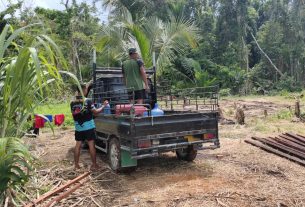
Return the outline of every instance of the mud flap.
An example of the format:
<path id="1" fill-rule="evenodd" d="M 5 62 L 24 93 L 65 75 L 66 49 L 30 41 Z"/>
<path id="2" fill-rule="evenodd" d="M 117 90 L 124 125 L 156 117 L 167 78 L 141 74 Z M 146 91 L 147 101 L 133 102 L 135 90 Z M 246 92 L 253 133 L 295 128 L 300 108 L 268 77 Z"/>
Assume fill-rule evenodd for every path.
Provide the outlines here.
<path id="1" fill-rule="evenodd" d="M 121 150 L 121 166 L 122 168 L 127 167 L 132 167 L 137 166 L 137 160 L 132 158 L 131 157 L 131 153 L 129 151 L 122 149 Z"/>

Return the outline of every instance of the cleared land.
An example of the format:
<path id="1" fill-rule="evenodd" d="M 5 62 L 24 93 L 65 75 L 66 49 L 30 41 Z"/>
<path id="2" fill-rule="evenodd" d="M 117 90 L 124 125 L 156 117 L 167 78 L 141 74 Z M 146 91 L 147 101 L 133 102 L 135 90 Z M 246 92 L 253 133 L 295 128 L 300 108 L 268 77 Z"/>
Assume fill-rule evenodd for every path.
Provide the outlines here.
<path id="1" fill-rule="evenodd" d="M 278 135 L 280 133 L 289 131 L 305 135 L 304 123 L 300 122 L 293 117 L 293 110 L 294 100 L 275 97 L 249 97 L 247 98 L 233 98 L 221 100 L 220 105 L 226 118 L 234 120 L 234 109 L 235 105 L 244 106 L 246 121 L 246 125 L 219 125 L 221 148 L 213 151 L 201 151 L 195 161 L 191 163 L 178 161 L 173 153 L 166 153 L 159 158 L 140 160 L 136 171 L 129 174 L 114 174 L 108 168 L 106 156 L 102 153 L 98 153 L 98 161 L 101 166 L 101 171 L 91 174 L 89 182 L 60 203 L 61 206 L 185 206 L 296 206 L 305 206 L 305 168 L 288 160 L 266 152 L 243 142 L 253 136 L 261 137 Z M 39 157 L 39 164 L 36 177 L 28 184 L 27 189 L 30 198 L 36 197 L 37 193 L 41 194 L 75 177 L 90 167 L 89 153 L 85 150 L 82 151 L 81 160 L 83 167 L 80 172 L 74 172 L 73 167 L 73 149 L 74 143 L 73 130 L 56 129 L 55 134 L 45 131 L 39 138 L 27 140 L 34 154 Z M 267 109 L 268 114 L 265 118 L 264 109 Z"/>

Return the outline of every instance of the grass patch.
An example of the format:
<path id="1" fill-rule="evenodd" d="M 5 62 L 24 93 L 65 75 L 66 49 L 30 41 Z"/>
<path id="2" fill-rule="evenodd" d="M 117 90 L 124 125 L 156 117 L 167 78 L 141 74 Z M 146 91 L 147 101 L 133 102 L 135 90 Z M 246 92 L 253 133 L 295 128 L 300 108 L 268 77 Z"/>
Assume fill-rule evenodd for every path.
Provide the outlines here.
<path id="1" fill-rule="evenodd" d="M 35 113 L 45 115 L 53 115 L 53 120 L 54 118 L 54 115 L 59 114 L 63 114 L 65 115 L 65 119 L 64 126 L 73 126 L 74 124 L 70 108 L 70 102 L 65 102 L 67 103 L 53 103 L 40 106 L 36 108 Z M 52 125 L 53 124 L 54 126 L 54 119 Z M 47 124 L 46 126 L 48 126 Z"/>
<path id="2" fill-rule="evenodd" d="M 292 112 L 288 109 L 283 109 L 279 111 L 276 114 L 271 117 L 271 119 L 286 120 L 290 120 L 294 117 L 293 116 Z"/>
<path id="3" fill-rule="evenodd" d="M 269 124 L 272 122 L 265 120 L 261 119 L 257 119 L 253 121 L 253 130 L 257 132 L 265 132 L 263 133 L 273 132 L 277 129 L 275 128 L 274 128 L 273 124 Z"/>

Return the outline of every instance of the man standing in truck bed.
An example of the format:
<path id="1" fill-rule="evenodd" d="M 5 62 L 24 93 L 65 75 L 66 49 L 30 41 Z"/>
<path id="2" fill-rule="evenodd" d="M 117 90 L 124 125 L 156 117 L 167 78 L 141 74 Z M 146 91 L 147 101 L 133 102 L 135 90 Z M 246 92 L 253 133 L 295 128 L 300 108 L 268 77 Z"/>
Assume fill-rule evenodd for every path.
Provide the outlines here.
<path id="1" fill-rule="evenodd" d="M 143 61 L 140 59 L 138 54 L 135 48 L 130 48 L 129 51 L 129 55 L 130 59 L 123 62 L 122 68 L 123 76 L 125 83 L 125 84 L 128 89 L 128 93 L 129 99 L 130 101 L 135 100 L 137 104 L 143 104 L 146 95 L 145 91 L 148 90 L 148 83 Z"/>

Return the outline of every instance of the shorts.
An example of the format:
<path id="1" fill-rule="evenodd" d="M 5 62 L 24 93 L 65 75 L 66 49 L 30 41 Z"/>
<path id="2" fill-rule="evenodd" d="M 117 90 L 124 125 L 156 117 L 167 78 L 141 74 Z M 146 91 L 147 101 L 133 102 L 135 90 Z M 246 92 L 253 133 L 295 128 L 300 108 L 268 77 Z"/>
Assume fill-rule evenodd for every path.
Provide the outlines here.
<path id="1" fill-rule="evenodd" d="M 146 97 L 146 93 L 145 89 L 140 90 L 134 91 L 134 98 L 135 100 L 140 99 L 145 99 Z M 131 91 L 129 92 L 128 93 L 129 100 L 133 100 L 133 91 Z"/>
<path id="2" fill-rule="evenodd" d="M 88 141 L 95 140 L 96 138 L 96 134 L 95 129 L 88 129 L 90 130 L 82 131 L 75 131 L 75 140 L 78 141 L 83 141 L 87 140 Z"/>

